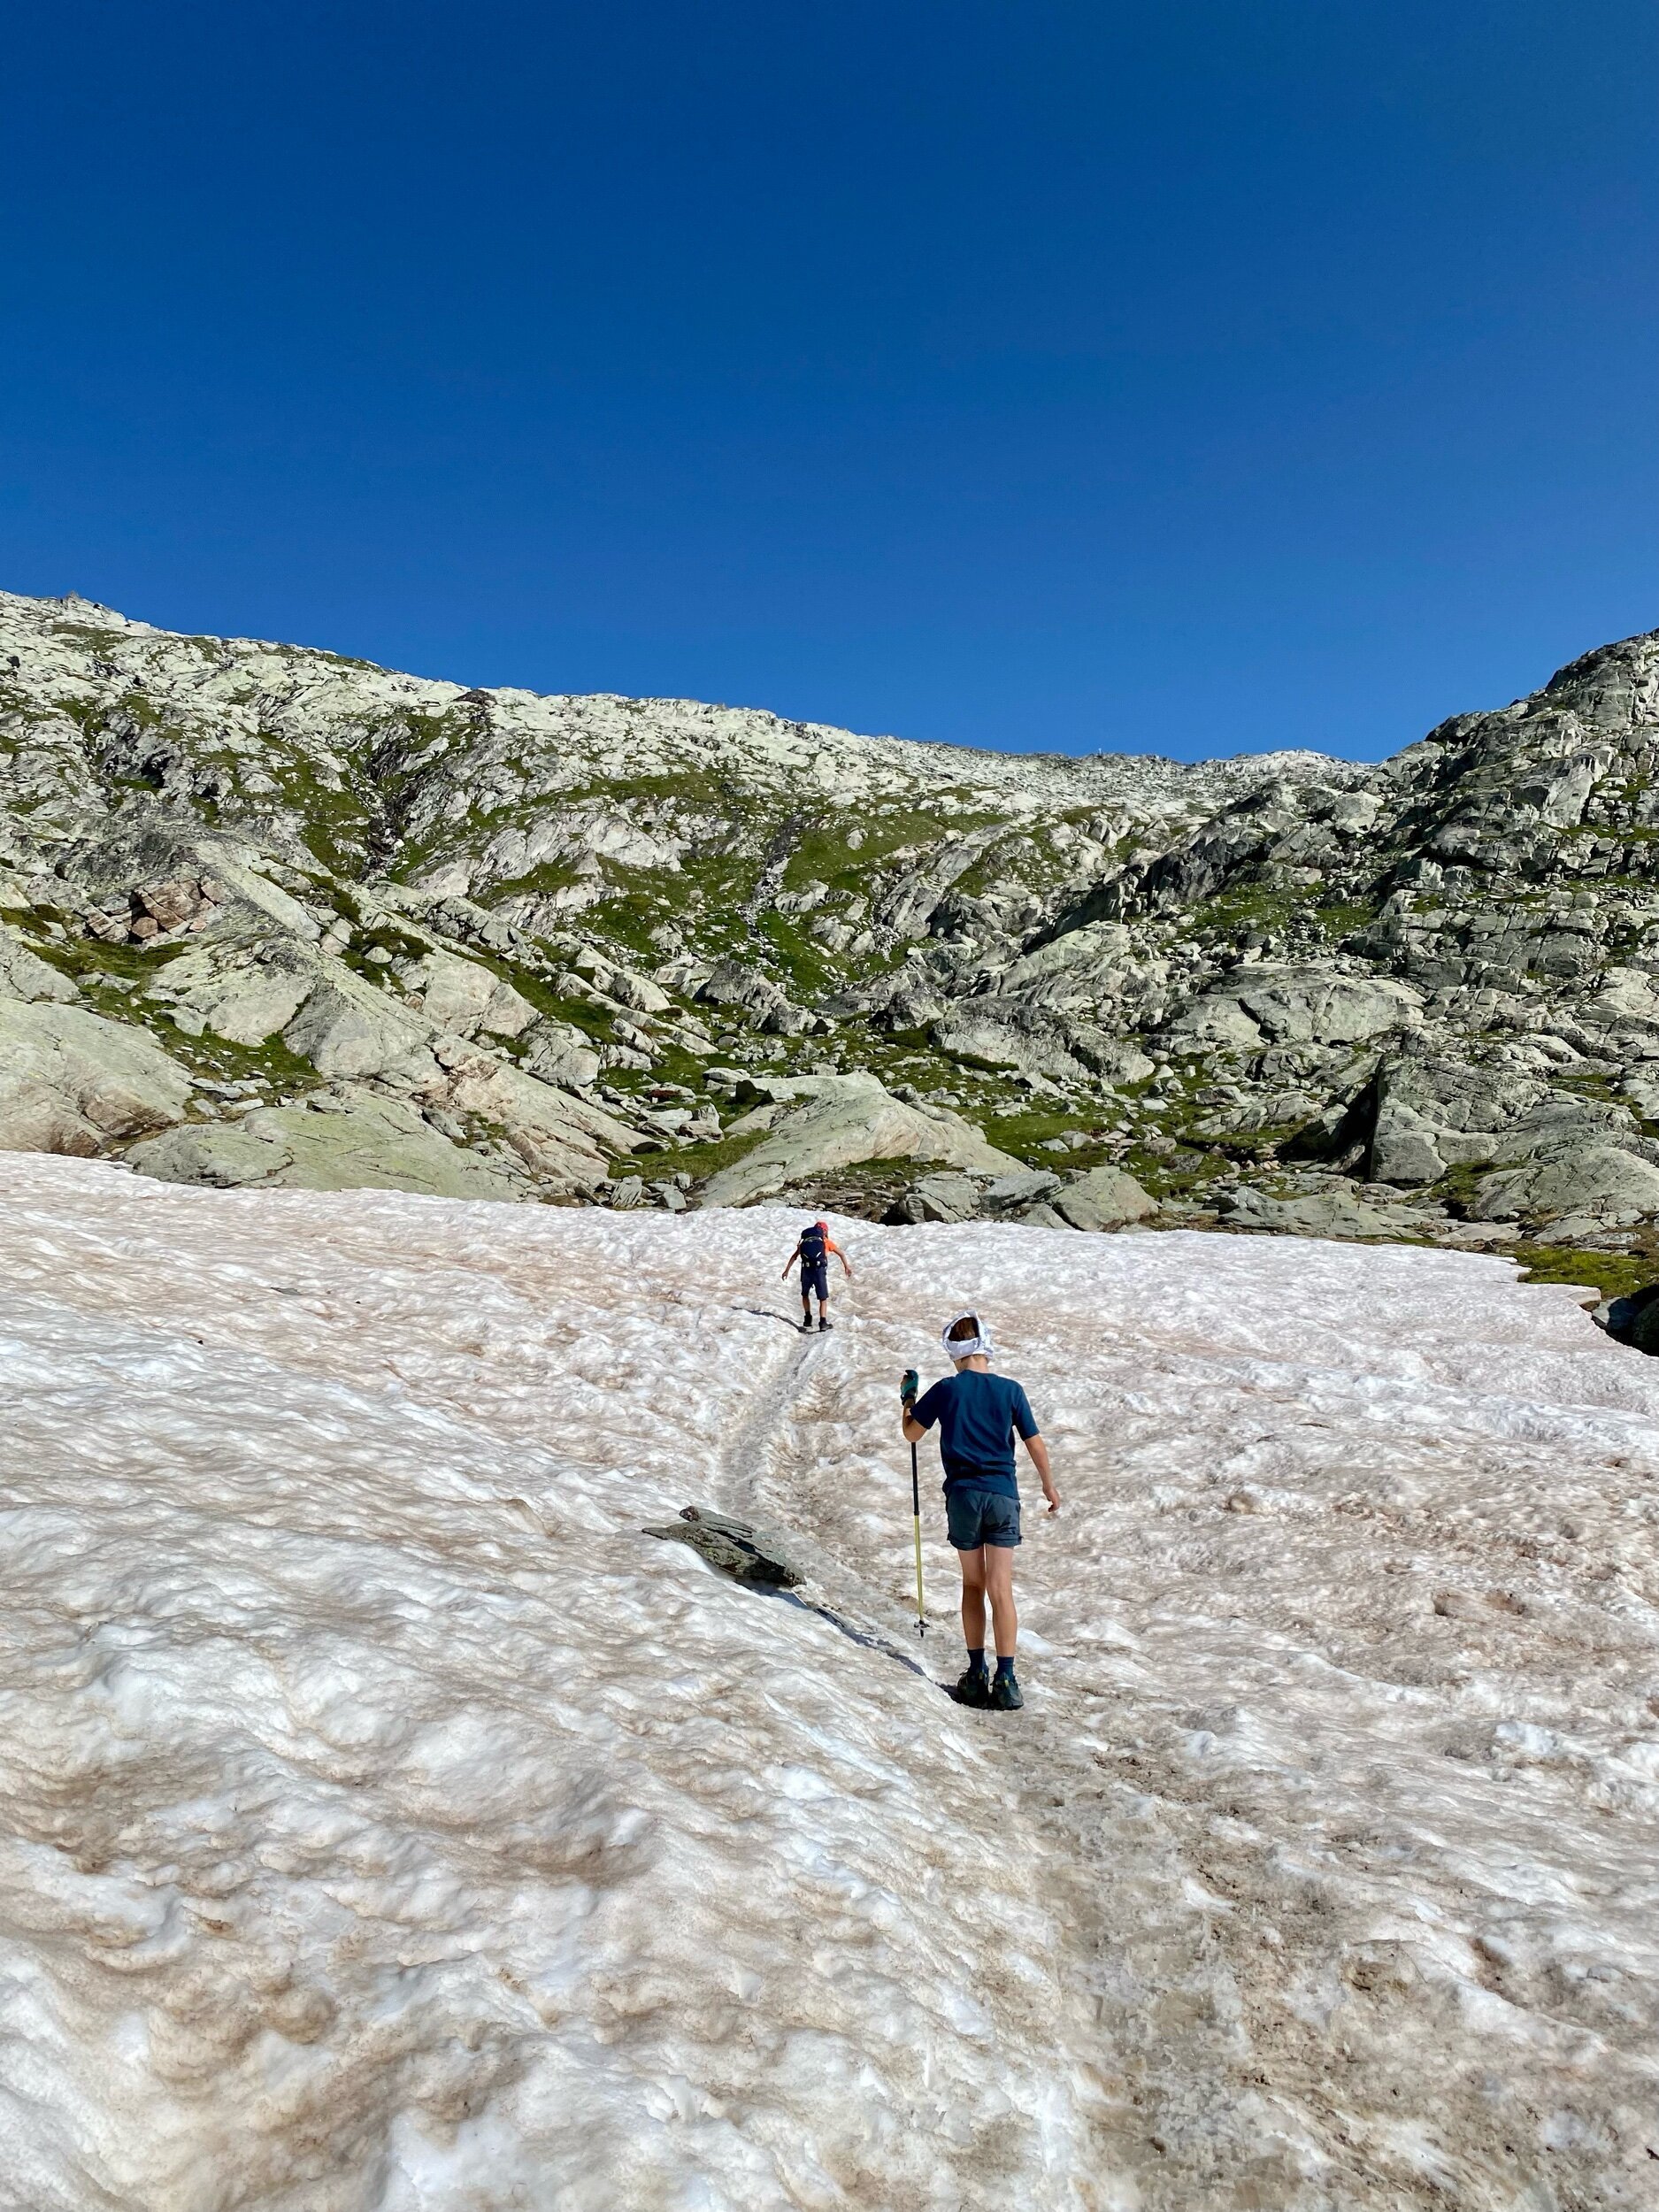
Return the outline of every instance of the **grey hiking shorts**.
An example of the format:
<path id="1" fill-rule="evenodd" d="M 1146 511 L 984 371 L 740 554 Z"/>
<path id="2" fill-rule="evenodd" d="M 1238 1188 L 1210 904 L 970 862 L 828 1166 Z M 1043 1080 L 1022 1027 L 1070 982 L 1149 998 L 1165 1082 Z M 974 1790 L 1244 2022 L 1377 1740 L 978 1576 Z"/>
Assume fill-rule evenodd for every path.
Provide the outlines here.
<path id="1" fill-rule="evenodd" d="M 953 1485 L 946 1493 L 949 1544 L 959 1550 L 972 1551 L 987 1545 L 1009 1548 L 1021 1543 L 1019 1500 L 1014 1497 L 975 1485 Z"/>

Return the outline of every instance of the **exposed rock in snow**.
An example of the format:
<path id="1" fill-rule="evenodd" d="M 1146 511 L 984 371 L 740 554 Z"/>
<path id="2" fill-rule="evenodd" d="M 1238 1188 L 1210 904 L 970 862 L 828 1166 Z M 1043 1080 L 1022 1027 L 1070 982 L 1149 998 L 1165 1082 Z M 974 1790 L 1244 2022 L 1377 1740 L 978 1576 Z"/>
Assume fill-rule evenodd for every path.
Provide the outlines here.
<path id="1" fill-rule="evenodd" d="M 1421 2202 L 1644 2211 L 1653 2202 L 1655 2101 L 1659 1367 L 1596 1333 L 1568 1290 L 1517 1286 L 1505 1263 L 1445 1253 L 1217 1237 L 835 1225 L 858 1271 L 832 1337 L 799 1339 L 774 1279 L 803 1217 L 758 1210 L 685 1220 L 421 1200 L 185 1191 L 80 1161 L 10 1158 L 3 1164 L 8 1449 L 4 1497 L 0 1897 L 8 1932 L 0 2053 L 7 2199 L 35 2212 L 274 2208 L 922 2207 L 932 2212 L 1390 2212 Z M 926 1447 L 927 1645 L 912 1633 L 909 1474 L 893 1394 L 903 1366 L 936 1373 L 939 1318 L 966 1297 L 988 1314 L 1043 1423 L 1065 1502 L 1057 1519 L 1029 1510 L 1019 1563 L 1025 1713 L 964 1714 L 933 1686 L 957 1664 L 935 1463 Z M 798 1605 L 747 1590 L 642 1530 L 691 1499 L 781 1534 L 805 1579 Z"/>
<path id="2" fill-rule="evenodd" d="M 644 1529 L 644 1533 L 660 1540 L 684 1542 L 720 1571 L 733 1576 L 735 1580 L 772 1589 L 795 1589 L 807 1578 L 789 1555 L 787 1542 L 760 1532 L 753 1521 L 736 1519 L 694 1506 L 683 1508 L 676 1522 Z"/>

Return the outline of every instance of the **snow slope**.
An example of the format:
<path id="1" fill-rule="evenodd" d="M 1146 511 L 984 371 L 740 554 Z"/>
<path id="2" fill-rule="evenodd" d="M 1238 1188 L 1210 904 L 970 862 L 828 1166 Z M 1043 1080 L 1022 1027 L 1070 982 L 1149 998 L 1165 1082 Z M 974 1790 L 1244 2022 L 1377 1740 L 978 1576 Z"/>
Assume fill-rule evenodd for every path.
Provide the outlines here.
<path id="1" fill-rule="evenodd" d="M 720 2208 L 1140 2208 L 1650 2207 L 1659 2197 L 1655 1843 L 1659 1843 L 1659 1369 L 1597 1337 L 1570 1292 L 1516 1286 L 1505 1263 L 1462 1255 L 1241 1239 L 846 1225 L 858 1279 L 831 1339 L 803 1342 L 777 1278 L 797 1217 L 772 1210 L 673 1219 L 349 1194 L 218 1195 L 144 1183 L 95 1164 L 12 1155 L 0 1163 L 6 1394 L 0 1665 L 0 2202 L 34 2212 L 718 2212 Z M 987 1309 L 1049 1434 L 1066 1506 L 1021 1552 L 1026 1714 L 964 1715 L 910 1666 L 908 1475 L 893 1416 L 901 1368 L 939 1371 L 933 1327 L 967 1297 Z M 735 1587 L 640 1528 L 691 1501 L 758 1513 L 791 1532 L 842 1620 Z M 956 1671 L 941 1512 L 930 1484 L 933 1672 Z"/>

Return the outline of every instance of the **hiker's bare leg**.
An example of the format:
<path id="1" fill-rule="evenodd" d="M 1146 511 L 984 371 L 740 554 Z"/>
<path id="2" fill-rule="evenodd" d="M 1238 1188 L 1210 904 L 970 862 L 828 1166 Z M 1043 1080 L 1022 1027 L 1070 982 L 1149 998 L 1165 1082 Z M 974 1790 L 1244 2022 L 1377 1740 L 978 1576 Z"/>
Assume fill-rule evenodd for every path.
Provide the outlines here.
<path id="1" fill-rule="evenodd" d="M 982 1585 L 991 1609 L 997 1658 L 1012 1658 L 1016 1653 L 1018 1618 L 1012 1587 L 1014 1547 L 987 1545 L 978 1555 L 983 1561 Z"/>
<path id="2" fill-rule="evenodd" d="M 986 1549 L 959 1551 L 957 1555 L 962 1576 L 961 1617 L 965 1645 L 969 1651 L 982 1649 L 985 1642 L 985 1572 Z"/>

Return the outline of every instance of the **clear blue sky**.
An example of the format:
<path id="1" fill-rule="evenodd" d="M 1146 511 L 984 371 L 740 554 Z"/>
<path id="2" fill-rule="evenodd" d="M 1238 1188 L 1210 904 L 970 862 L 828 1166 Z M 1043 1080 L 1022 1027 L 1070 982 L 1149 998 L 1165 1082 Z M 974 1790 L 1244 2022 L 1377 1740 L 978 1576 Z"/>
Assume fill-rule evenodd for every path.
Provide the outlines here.
<path id="1" fill-rule="evenodd" d="M 1659 623 L 1659 18 L 1647 0 L 966 1 L 461 5 L 25 0 L 8 12 L 0 181 L 0 587 L 42 595 L 73 588 L 167 626 L 295 639 L 471 683 L 696 695 L 906 735 L 1012 747 L 1217 753 L 1297 744 L 1378 757 L 1455 710 L 1507 702 L 1583 649 Z"/>

